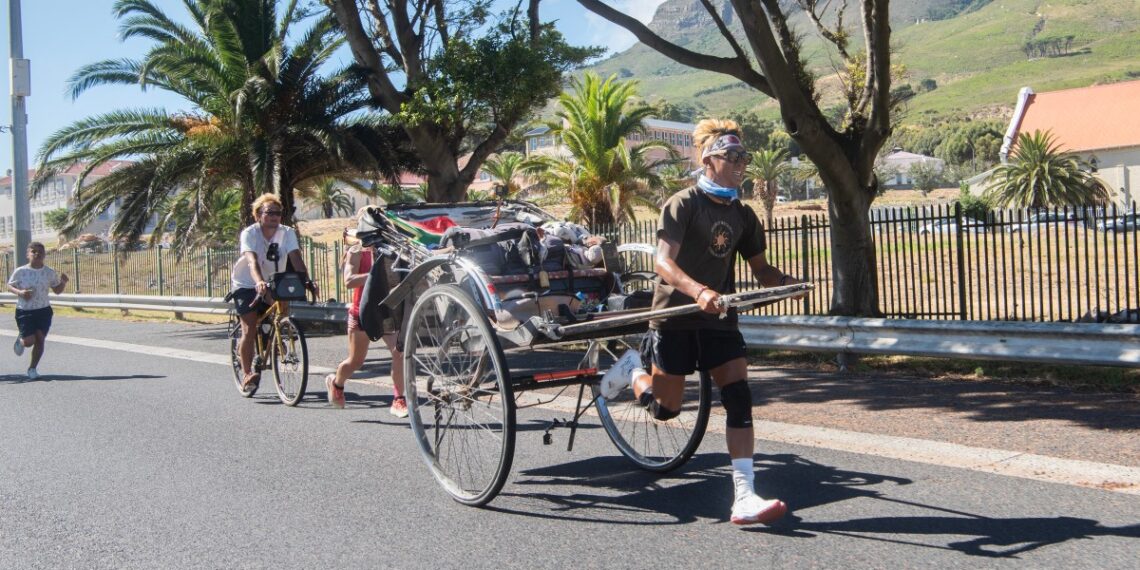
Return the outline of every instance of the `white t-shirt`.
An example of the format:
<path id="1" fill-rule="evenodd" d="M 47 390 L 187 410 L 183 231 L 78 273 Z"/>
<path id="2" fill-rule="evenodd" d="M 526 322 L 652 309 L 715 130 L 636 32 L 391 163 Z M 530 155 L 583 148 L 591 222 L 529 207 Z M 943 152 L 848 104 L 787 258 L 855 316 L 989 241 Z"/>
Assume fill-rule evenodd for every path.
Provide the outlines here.
<path id="1" fill-rule="evenodd" d="M 259 223 L 254 223 L 243 230 L 240 239 L 240 249 L 239 256 L 232 269 L 232 285 L 234 289 L 243 288 L 256 288 L 256 283 L 244 252 L 251 251 L 255 253 L 260 263 L 261 274 L 268 282 L 277 271 L 285 271 L 288 261 L 287 257 L 290 252 L 299 250 L 299 242 L 295 230 L 289 226 L 280 225 L 270 240 L 265 238 Z M 279 260 L 275 263 L 265 259 L 270 243 L 278 243 Z"/>
<path id="2" fill-rule="evenodd" d="M 61 280 L 52 268 L 45 266 L 38 269 L 33 268 L 29 265 L 24 265 L 17 268 L 10 277 L 8 284 L 20 289 L 32 289 L 33 294 L 31 299 L 26 299 L 22 296 L 17 297 L 17 308 L 23 310 L 34 310 L 50 306 L 48 295 L 50 288 L 58 286 Z"/>

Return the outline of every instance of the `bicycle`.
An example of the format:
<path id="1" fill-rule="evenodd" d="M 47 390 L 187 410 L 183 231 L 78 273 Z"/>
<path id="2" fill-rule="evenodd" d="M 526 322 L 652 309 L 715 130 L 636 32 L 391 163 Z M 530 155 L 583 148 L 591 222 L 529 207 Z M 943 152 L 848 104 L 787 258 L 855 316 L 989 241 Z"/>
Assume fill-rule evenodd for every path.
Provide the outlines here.
<path id="1" fill-rule="evenodd" d="M 289 302 L 275 299 L 269 308 L 259 315 L 255 326 L 256 334 L 256 346 L 251 368 L 256 373 L 272 368 L 274 377 L 274 384 L 280 401 L 287 406 L 296 406 L 305 395 L 308 373 L 308 356 L 305 335 L 295 318 L 289 315 Z M 234 309 L 230 309 L 230 348 L 233 377 L 238 390 L 243 397 L 250 398 L 257 392 L 258 384 L 247 390 L 243 387 L 244 376 L 239 353 L 241 330 L 240 319 Z M 232 292 L 224 297 L 227 302 L 232 301 Z"/>

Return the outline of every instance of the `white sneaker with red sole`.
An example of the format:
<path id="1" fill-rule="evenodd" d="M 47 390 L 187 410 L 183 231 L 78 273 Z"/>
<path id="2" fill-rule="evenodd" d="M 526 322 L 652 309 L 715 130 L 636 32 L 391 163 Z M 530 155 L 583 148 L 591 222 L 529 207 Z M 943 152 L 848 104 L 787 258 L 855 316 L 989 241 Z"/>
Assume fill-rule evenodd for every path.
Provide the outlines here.
<path id="1" fill-rule="evenodd" d="M 770 524 L 782 518 L 787 512 L 787 507 L 783 502 L 777 499 L 769 500 L 752 494 L 744 498 L 736 500 L 733 506 L 731 517 L 731 522 L 738 525 L 759 524 Z"/>

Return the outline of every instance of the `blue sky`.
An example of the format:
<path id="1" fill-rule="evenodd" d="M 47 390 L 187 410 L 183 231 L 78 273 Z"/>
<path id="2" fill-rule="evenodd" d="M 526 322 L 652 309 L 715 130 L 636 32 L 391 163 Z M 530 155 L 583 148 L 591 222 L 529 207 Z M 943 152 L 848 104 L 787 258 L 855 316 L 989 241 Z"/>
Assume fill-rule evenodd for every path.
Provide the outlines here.
<path id="1" fill-rule="evenodd" d="M 28 117 L 28 162 L 34 168 L 36 153 L 42 142 L 52 133 L 79 119 L 117 109 L 161 107 L 170 110 L 187 109 L 187 104 L 179 98 L 156 90 L 142 92 L 139 88 L 116 87 L 99 87 L 88 91 L 73 101 L 65 93 L 67 79 L 83 65 L 106 59 L 138 57 L 150 43 L 138 38 L 123 43 L 118 36 L 118 24 L 110 12 L 115 0 L 21 0 L 24 57 L 32 61 L 32 95 L 27 99 Z M 575 0 L 544 0 L 540 7 L 543 20 L 557 20 L 557 26 L 572 43 L 605 46 L 617 52 L 635 43 L 633 36 L 581 8 Z M 611 3 L 648 23 L 656 8 L 664 0 L 617 0 Z M 0 32 L 5 63 L 10 57 L 8 2 L 4 2 L 0 15 Z M 11 136 L 6 132 L 0 135 L 0 174 L 12 165 Z M 170 14 L 183 14 L 181 0 L 152 0 Z M 3 125 L 11 125 L 11 101 L 7 98 L 0 115 Z M 9 94 L 9 76 L 6 70 L 0 78 L 0 91 Z"/>

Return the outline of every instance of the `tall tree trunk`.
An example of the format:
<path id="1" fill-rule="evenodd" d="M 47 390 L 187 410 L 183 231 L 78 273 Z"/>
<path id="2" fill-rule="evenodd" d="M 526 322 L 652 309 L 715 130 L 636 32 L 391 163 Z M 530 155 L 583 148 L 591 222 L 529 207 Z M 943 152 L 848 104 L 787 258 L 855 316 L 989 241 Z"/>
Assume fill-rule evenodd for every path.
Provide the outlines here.
<path id="1" fill-rule="evenodd" d="M 829 192 L 828 203 L 832 256 L 832 276 L 834 287 L 829 314 L 840 316 L 880 317 L 875 243 L 870 224 L 869 210 L 876 193 L 874 188 L 869 189 L 861 188 L 856 182 L 855 169 L 841 159 L 845 176 L 830 176 L 820 169 L 820 175 Z"/>
<path id="2" fill-rule="evenodd" d="M 252 210 L 252 204 L 257 195 L 255 185 L 253 181 L 251 173 L 246 173 L 240 182 L 242 190 L 241 194 L 240 215 L 241 223 L 239 228 L 239 232 L 250 224 L 254 223 L 255 219 Z"/>
<path id="3" fill-rule="evenodd" d="M 465 173 L 459 169 L 457 154 L 448 147 L 444 138 L 426 126 L 408 129 L 409 135 L 421 160 L 427 173 L 428 183 L 427 201 L 432 202 L 455 202 L 463 200 L 466 195 L 467 189 L 474 179 L 474 173 Z"/>

